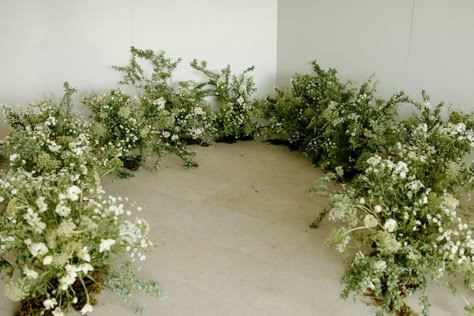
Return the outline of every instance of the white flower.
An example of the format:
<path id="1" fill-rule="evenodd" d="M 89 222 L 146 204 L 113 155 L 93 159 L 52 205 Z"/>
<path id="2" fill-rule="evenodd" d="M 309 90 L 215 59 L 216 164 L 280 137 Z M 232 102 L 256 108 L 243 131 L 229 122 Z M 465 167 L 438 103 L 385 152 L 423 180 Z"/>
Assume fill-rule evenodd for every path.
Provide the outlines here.
<path id="1" fill-rule="evenodd" d="M 78 271 L 82 271 L 85 275 L 86 274 L 89 272 L 94 271 L 94 269 L 92 265 L 88 263 L 84 263 L 86 264 L 80 264 L 77 269 Z"/>
<path id="2" fill-rule="evenodd" d="M 81 310 L 81 315 L 84 315 L 88 313 L 89 312 L 93 312 L 93 306 L 89 304 L 85 304 Z"/>
<path id="3" fill-rule="evenodd" d="M 389 218 L 385 223 L 383 227 L 385 231 L 391 232 L 395 231 L 397 227 L 397 222 L 393 219 Z"/>
<path id="4" fill-rule="evenodd" d="M 160 97 L 159 99 L 153 101 L 153 104 L 157 106 L 159 110 L 163 110 L 165 108 L 165 104 L 166 102 L 164 98 Z"/>
<path id="5" fill-rule="evenodd" d="M 75 201 L 79 199 L 79 196 L 81 192 L 81 190 L 78 186 L 72 185 L 74 186 L 69 187 L 66 194 L 67 198 L 72 201 Z"/>
<path id="6" fill-rule="evenodd" d="M 379 260 L 374 263 L 374 267 L 377 271 L 382 272 L 386 269 L 387 265 L 385 261 L 383 260 Z"/>
<path id="7" fill-rule="evenodd" d="M 377 226 L 378 225 L 378 221 L 373 215 L 369 214 L 367 214 L 364 218 L 364 225 L 368 228 L 372 228 Z"/>
<path id="8" fill-rule="evenodd" d="M 113 245 L 117 242 L 115 240 L 111 239 L 107 239 L 105 240 L 101 239 L 101 242 L 99 246 L 99 252 L 101 253 L 107 251 L 109 251 L 112 245 Z"/>
<path id="9" fill-rule="evenodd" d="M 171 138 L 172 141 L 178 140 L 180 138 L 176 135 L 173 135 Z"/>
<path id="10" fill-rule="evenodd" d="M 374 166 L 378 165 L 381 161 L 381 157 L 379 156 L 372 156 L 374 157 L 370 157 L 367 161 L 367 162 L 369 165 Z"/>
<path id="11" fill-rule="evenodd" d="M 52 263 L 53 259 L 54 258 L 50 255 L 46 256 L 45 256 L 43 260 L 43 265 L 48 265 Z"/>
<path id="12" fill-rule="evenodd" d="M 28 268 L 28 266 L 25 266 L 23 269 L 23 273 L 25 274 L 28 279 L 37 279 L 39 275 L 38 274 L 37 272 L 33 270 Z"/>
<path id="13" fill-rule="evenodd" d="M 50 299 L 45 299 L 47 300 L 43 301 L 43 304 L 46 310 L 52 309 L 53 308 L 58 304 L 56 299 L 54 298 Z"/>
<path id="14" fill-rule="evenodd" d="M 401 178 L 406 178 L 406 175 L 408 171 L 408 167 L 407 164 L 402 161 L 399 161 L 395 167 L 395 168 L 394 172 L 399 174 Z"/>
<path id="15" fill-rule="evenodd" d="M 45 255 L 48 251 L 49 250 L 45 244 L 41 242 L 42 243 L 35 243 L 31 244 L 30 249 L 30 251 L 33 257 L 41 257 Z"/>
<path id="16" fill-rule="evenodd" d="M 48 206 L 45 201 L 45 197 L 41 196 L 37 198 L 35 202 L 39 209 L 39 212 L 42 213 L 46 211 L 48 207 Z"/>
<path id="17" fill-rule="evenodd" d="M 0 196 L 0 203 L 1 203 L 5 200 L 3 196 Z"/>
<path id="18" fill-rule="evenodd" d="M 59 234 L 65 237 L 67 237 L 71 236 L 76 228 L 76 226 L 71 219 L 66 221 L 63 221 L 59 226 L 57 230 Z"/>
<path id="19" fill-rule="evenodd" d="M 196 138 L 203 133 L 203 129 L 201 128 L 193 128 L 191 132 L 195 138 Z"/>
<path id="20" fill-rule="evenodd" d="M 41 221 L 41 219 L 36 212 L 32 211 L 34 210 L 28 207 L 27 212 L 27 213 L 23 215 L 23 217 L 30 226 L 32 226 L 35 231 L 39 233 L 42 233 L 46 227 L 45 223 Z"/>
<path id="21" fill-rule="evenodd" d="M 76 280 L 78 268 L 77 267 L 73 265 L 67 264 L 65 267 L 66 273 L 67 274 L 62 277 L 61 277 L 59 281 L 60 283 L 60 288 L 63 290 L 67 290 L 70 285 L 74 284 L 75 280 Z"/>
<path id="22" fill-rule="evenodd" d="M 52 152 L 56 152 L 55 153 L 60 151 L 61 147 L 61 146 L 54 143 L 50 143 L 52 144 L 48 145 L 48 149 Z"/>
<path id="23" fill-rule="evenodd" d="M 374 210 L 377 214 L 378 213 L 382 212 L 382 207 L 380 205 L 376 205 L 374 208 Z"/>
<path id="24" fill-rule="evenodd" d="M 91 261 L 91 257 L 89 253 L 88 252 L 88 246 L 84 247 L 78 252 L 78 257 L 83 260 L 87 262 L 89 262 Z"/>
<path id="25" fill-rule="evenodd" d="M 360 204 L 364 205 L 366 202 L 364 198 L 362 196 L 359 201 Z"/>
<path id="26" fill-rule="evenodd" d="M 197 115 L 201 115 L 205 114 L 205 113 L 201 107 L 198 107 L 194 108 L 194 113 Z"/>
<path id="27" fill-rule="evenodd" d="M 466 125 L 463 123 L 460 123 L 456 124 L 455 128 L 458 133 L 463 133 L 466 129 Z"/>
<path id="28" fill-rule="evenodd" d="M 11 155 L 10 156 L 9 158 L 11 162 L 15 161 L 18 157 L 18 154 L 15 153 Z"/>
<path id="29" fill-rule="evenodd" d="M 52 315 L 55 316 L 64 316 L 64 314 L 62 310 L 60 309 L 62 308 L 57 307 L 56 309 L 52 311 Z"/>
<path id="30" fill-rule="evenodd" d="M 163 135 L 165 138 L 168 138 L 172 135 L 167 131 L 165 131 L 164 130 Z"/>
<path id="31" fill-rule="evenodd" d="M 56 213 L 61 216 L 66 217 L 71 213 L 71 209 L 65 205 L 61 204 L 58 204 L 55 210 Z"/>

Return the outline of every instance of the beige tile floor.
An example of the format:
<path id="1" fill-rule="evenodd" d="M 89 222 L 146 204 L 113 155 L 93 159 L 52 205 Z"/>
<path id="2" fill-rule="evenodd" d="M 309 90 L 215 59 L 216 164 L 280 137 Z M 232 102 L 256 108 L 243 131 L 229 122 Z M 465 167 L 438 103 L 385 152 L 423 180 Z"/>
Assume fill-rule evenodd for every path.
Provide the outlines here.
<path id="1" fill-rule="evenodd" d="M 327 203 L 326 199 L 309 196 L 308 191 L 314 179 L 323 174 L 300 154 L 282 147 L 256 142 L 240 142 L 231 145 L 223 144 L 195 148 L 200 166 L 195 169 L 183 169 L 178 159 L 168 156 L 159 172 L 138 171 L 135 177 L 128 180 L 109 178 L 104 181 L 109 194 L 125 196 L 146 206 L 143 214 L 150 223 L 152 238 L 157 241 L 163 240 L 166 244 L 149 255 L 140 273 L 141 277 L 158 280 L 169 295 L 163 300 L 147 297 L 138 298 L 145 308 L 145 315 L 179 316 L 208 315 L 222 316 L 337 315 L 374 315 L 374 309 L 364 303 L 362 299 L 343 301 L 339 299 L 340 281 L 344 268 L 342 258 L 323 244 L 330 227 L 327 221 L 318 231 L 307 228 L 318 213 Z M 429 292 L 433 300 L 432 315 L 462 315 L 462 301 L 449 295 L 445 290 L 434 288 Z M 109 294 L 104 292 L 94 314 L 99 316 L 106 315 L 123 316 L 135 314 Z M 11 316 L 12 304 L 2 299 L 0 303 L 0 315 Z"/>

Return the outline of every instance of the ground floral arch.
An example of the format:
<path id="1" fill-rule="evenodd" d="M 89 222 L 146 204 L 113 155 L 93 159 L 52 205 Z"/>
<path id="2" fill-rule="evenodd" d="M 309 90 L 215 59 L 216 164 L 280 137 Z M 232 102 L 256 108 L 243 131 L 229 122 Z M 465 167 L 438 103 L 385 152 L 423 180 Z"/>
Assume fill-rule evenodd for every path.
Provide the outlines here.
<path id="1" fill-rule="evenodd" d="M 11 168 L 3 173 L 0 188 L 2 208 L 0 240 L 0 267 L 6 277 L 5 293 L 11 300 L 20 302 L 20 315 L 64 315 L 65 311 L 74 309 L 84 314 L 93 312 L 97 294 L 102 287 L 109 288 L 137 312 L 142 308 L 129 297 L 134 290 L 160 297 L 164 296 L 157 282 L 138 279 L 133 265 L 145 261 L 154 244 L 150 239 L 150 226 L 139 214 L 141 207 L 125 199 L 107 195 L 102 186 L 103 176 L 112 173 L 128 178 L 139 168 L 159 168 L 167 153 L 179 157 L 187 168 L 197 167 L 198 161 L 193 144 L 208 146 L 216 141 L 226 143 L 257 138 L 304 153 L 313 163 L 325 169 L 326 174 L 313 185 L 313 193 L 328 194 L 330 201 L 311 226 L 317 228 L 326 217 L 338 224 L 330 232 L 326 243 L 345 255 L 348 261 L 342 280 L 342 298 L 355 294 L 364 295 L 374 303 L 380 314 L 409 315 L 414 313 L 405 300 L 419 292 L 422 313 L 428 314 L 429 301 L 425 291 L 430 279 L 449 281 L 445 276 L 462 274 L 468 286 L 472 282 L 474 247 L 470 215 L 461 197 L 473 187 L 474 168 L 461 160 L 474 146 L 474 116 L 470 113 L 451 111 L 446 119 L 440 114 L 444 104 L 434 106 L 423 90 L 421 102 L 400 92 L 385 100 L 377 99 L 373 77 L 358 86 L 340 81 L 334 69 L 324 70 L 314 61 L 312 73 L 294 75 L 288 88 L 276 91 L 274 96 L 258 100 L 252 99 L 255 88 L 250 67 L 238 75 L 233 74 L 229 66 L 217 72 L 209 70 L 205 61 L 192 61 L 191 66 L 203 75 L 203 82 L 173 82 L 172 74 L 180 60 L 172 60 L 164 53 L 132 47 L 130 64 L 113 67 L 124 75 L 120 84 L 135 87 L 137 94 L 130 94 L 118 88 L 101 93 L 93 92 L 82 98 L 82 104 L 91 112 L 91 121 L 72 111 L 72 95 L 77 91 L 66 81 L 64 98 L 43 100 L 19 110 L 5 106 L 6 120 L 14 130 L 3 140 L 1 149 Z M 417 108 L 412 116 L 403 120 L 398 118 L 398 108 L 408 103 Z M 473 310 L 462 287 L 455 282 L 448 285 L 465 299 L 467 312 Z M 258 192 L 259 188 L 250 188 L 246 198 Z M 286 188 L 275 193 L 285 196 L 292 188 Z M 235 162 L 240 156 L 232 154 L 225 159 Z M 217 111 L 208 103 L 209 97 L 213 98 Z M 151 68 L 152 76 L 146 76 L 145 66 Z M 188 170 L 191 175 L 200 173 L 198 168 Z M 190 195 L 199 184 L 187 188 Z M 283 214 L 283 221 L 292 221 Z M 272 175 L 278 179 L 278 169 Z M 187 190 L 184 183 L 179 190 Z"/>

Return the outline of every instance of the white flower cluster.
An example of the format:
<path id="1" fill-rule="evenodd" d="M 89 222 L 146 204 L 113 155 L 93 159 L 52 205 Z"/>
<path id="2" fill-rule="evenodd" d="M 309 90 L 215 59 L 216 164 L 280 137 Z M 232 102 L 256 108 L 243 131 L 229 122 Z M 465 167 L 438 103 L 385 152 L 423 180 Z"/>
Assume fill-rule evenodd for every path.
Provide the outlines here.
<path id="1" fill-rule="evenodd" d="M 370 157 L 367 161 L 369 167 L 365 171 L 366 174 L 374 173 L 375 174 L 383 172 L 390 171 L 393 177 L 399 177 L 403 179 L 407 177 L 408 170 L 408 166 L 404 161 L 399 161 L 395 164 L 392 160 L 388 159 L 383 159 L 379 156 L 375 155 L 376 156 Z"/>
<path id="2" fill-rule="evenodd" d="M 57 289 L 48 292 L 50 296 L 43 301 L 44 311 L 49 311 L 54 315 L 63 315 L 66 300 L 75 295 L 77 283 L 87 278 L 94 278 L 95 268 L 110 264 L 109 259 L 115 254 L 131 253 L 130 262 L 146 259 L 146 254 L 154 244 L 148 239 L 149 227 L 145 220 L 132 217 L 132 211 L 123 203 L 125 199 L 110 196 L 104 199 L 101 186 L 88 183 L 72 183 L 68 175 L 44 175 L 36 178 L 32 173 L 19 169 L 10 171 L 0 178 L 0 195 L 7 206 L 5 216 L 0 217 L 0 224 L 2 228 L 0 235 L 0 255 L 9 254 L 19 259 L 22 283 L 32 285 L 22 288 L 21 296 L 36 293 L 35 284 L 50 284 L 44 278 L 54 275 L 58 278 Z M 82 307 L 81 313 L 85 314 L 93 311 L 91 304 L 87 304 Z M 12 297 L 19 297 L 12 290 Z"/>

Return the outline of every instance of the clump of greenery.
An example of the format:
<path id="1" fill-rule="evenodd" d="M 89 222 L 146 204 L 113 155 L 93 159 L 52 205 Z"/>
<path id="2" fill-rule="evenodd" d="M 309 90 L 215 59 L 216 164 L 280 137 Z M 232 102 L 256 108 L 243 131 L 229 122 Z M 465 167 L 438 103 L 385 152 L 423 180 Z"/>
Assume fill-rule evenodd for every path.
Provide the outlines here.
<path id="1" fill-rule="evenodd" d="M 357 173 L 356 166 L 356 161 L 367 152 L 371 153 L 382 150 L 395 140 L 395 119 L 398 113 L 399 105 L 410 100 L 401 92 L 396 94 L 387 101 L 375 98 L 376 87 L 375 82 L 371 78 L 362 84 L 358 90 L 354 89 L 350 82 L 343 83 L 339 80 L 335 69 L 323 70 L 317 63 L 313 62 L 313 74 L 296 74 L 291 80 L 289 89 L 276 91 L 276 97 L 267 99 L 263 104 L 264 110 L 269 123 L 267 130 L 267 137 L 274 140 L 286 141 L 293 147 L 309 154 L 315 163 L 326 169 L 333 170 L 337 167 L 343 167 L 346 176 L 351 176 Z"/>
<path id="2" fill-rule="evenodd" d="M 64 313 L 73 308 L 84 314 L 92 312 L 96 295 L 104 285 L 109 275 L 115 280 L 115 260 L 131 262 L 146 260 L 146 252 L 152 249 L 153 244 L 148 238 L 149 226 L 143 218 L 131 216 L 135 205 L 127 205 L 126 200 L 119 197 L 105 196 L 97 174 L 95 182 L 74 181 L 69 174 L 45 174 L 37 176 L 22 169 L 13 169 L 2 175 L 0 183 L 0 224 L 2 228 L 0 235 L 0 272 L 5 280 L 5 295 L 12 300 L 22 302 L 20 314 L 64 316 Z M 122 284 L 126 287 L 142 283 L 131 280 Z M 152 294 L 161 295 L 159 289 L 155 286 L 149 288 Z"/>
<path id="3" fill-rule="evenodd" d="M 107 146 L 100 146 L 91 133 L 91 124 L 78 115 L 73 113 L 71 109 L 72 104 L 71 97 L 77 91 L 66 82 L 64 86 L 66 95 L 60 100 L 48 99 L 29 105 L 21 111 L 15 111 L 11 106 L 4 106 L 6 120 L 14 129 L 1 143 L 2 154 L 8 158 L 11 167 L 17 169 L 23 169 L 36 175 L 53 174 L 63 174 L 68 175 L 75 181 L 80 181 L 94 176 L 96 170 L 103 175 L 121 166 L 117 156 L 116 150 Z"/>
<path id="4" fill-rule="evenodd" d="M 266 133 L 268 138 L 274 140 L 285 141 L 294 148 L 305 151 L 316 136 L 316 131 L 310 126 L 321 117 L 322 113 L 334 103 L 344 104 L 351 99 L 354 93 L 349 87 L 349 83 L 343 83 L 339 80 L 335 69 L 323 70 L 315 60 L 312 64 L 313 68 L 313 73 L 307 74 L 295 74 L 291 79 L 289 88 L 283 90 L 276 88 L 276 96 L 267 98 L 263 104 L 263 110 L 268 121 L 268 125 Z"/>
<path id="5" fill-rule="evenodd" d="M 142 50 L 132 47 L 131 52 L 132 56 L 129 65 L 113 67 L 124 74 L 120 84 L 136 87 L 137 95 L 132 96 L 120 90 L 113 90 L 101 95 L 93 93 L 83 98 L 83 103 L 92 111 L 94 119 L 97 123 L 96 128 L 101 143 L 116 146 L 122 155 L 125 164 L 135 161 L 139 163 L 153 155 L 157 156 L 155 167 L 159 163 L 161 156 L 167 152 L 171 152 L 182 158 L 186 167 L 192 167 L 197 165 L 194 159 L 195 154 L 185 146 L 189 143 L 203 143 L 208 141 L 212 132 L 212 114 L 198 87 L 191 82 L 183 82 L 176 88 L 172 86 L 172 75 L 180 60 L 174 61 L 166 57 L 164 52 L 155 53 L 151 50 Z M 151 67 L 151 75 L 146 75 L 146 69 L 141 65 L 140 61 L 148 62 Z"/>
<path id="6" fill-rule="evenodd" d="M 397 315 L 410 311 L 404 300 L 416 292 L 421 292 L 421 303 L 424 315 L 428 315 L 429 301 L 425 293 L 428 282 L 431 278 L 456 290 L 449 276 L 456 275 L 464 276 L 467 287 L 473 289 L 474 243 L 472 239 L 473 224 L 466 207 L 461 204 L 462 194 L 473 189 L 474 168 L 463 161 L 464 156 L 474 148 L 474 115 L 452 110 L 447 120 L 441 118 L 442 102 L 432 110 L 427 93 L 423 92 L 423 102 L 409 100 L 420 110 L 391 129 L 396 140 L 380 145 L 386 147 L 367 156 L 359 158 L 359 173 L 350 184 L 343 185 L 340 191 L 331 195 L 332 205 L 324 211 L 313 225 L 318 226 L 325 215 L 341 225 L 331 232 L 327 243 L 346 256 L 348 263 L 342 282 L 345 286 L 341 296 L 346 298 L 351 294 L 367 294 L 381 307 L 377 315 Z M 316 187 L 324 190 L 324 181 L 320 181 Z M 331 173 L 327 178 L 334 179 L 339 176 Z M 474 310 L 468 301 L 466 310 Z"/>
<path id="7" fill-rule="evenodd" d="M 386 101 L 375 98 L 376 87 L 374 82 L 369 79 L 360 88 L 351 99 L 344 103 L 332 102 L 309 126 L 314 132 L 314 136 L 306 150 L 316 163 L 327 169 L 332 170 L 340 166 L 344 169 L 346 176 L 351 176 L 359 172 L 357 168 L 357 161 L 368 154 L 383 152 L 395 142 L 396 128 L 396 119 L 400 105 L 409 99 L 401 92 L 396 94 Z"/>
<path id="8" fill-rule="evenodd" d="M 202 61 L 194 60 L 191 64 L 192 67 L 205 75 L 207 79 L 200 87 L 203 92 L 206 96 L 214 96 L 217 102 L 217 112 L 215 113 L 214 126 L 216 133 L 216 141 L 223 141 L 231 143 L 239 140 L 253 139 L 257 134 L 259 130 L 258 123 L 258 110 L 252 97 L 256 89 L 253 77 L 249 76 L 248 73 L 254 70 L 253 66 L 246 69 L 239 75 L 233 75 L 230 65 L 218 72 L 214 72 L 208 69 L 206 61 Z"/>
<path id="9" fill-rule="evenodd" d="M 396 126 L 396 141 L 388 151 L 396 159 L 405 160 L 410 158 L 412 168 L 417 177 L 427 186 L 438 192 L 448 191 L 453 192 L 470 190 L 472 185 L 472 167 L 464 162 L 464 157 L 469 154 L 474 146 L 474 113 L 450 110 L 446 120 L 442 118 L 443 101 L 432 108 L 429 95 L 422 91 L 422 101 L 410 100 L 418 111 L 414 113 L 407 119 Z"/>

